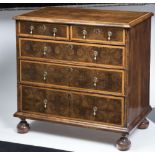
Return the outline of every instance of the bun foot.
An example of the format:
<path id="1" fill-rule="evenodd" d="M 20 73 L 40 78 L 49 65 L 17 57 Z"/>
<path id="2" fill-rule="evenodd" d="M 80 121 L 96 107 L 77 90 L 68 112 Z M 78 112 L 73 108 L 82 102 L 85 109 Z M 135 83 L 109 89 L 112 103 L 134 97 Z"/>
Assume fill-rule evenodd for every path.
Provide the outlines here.
<path id="1" fill-rule="evenodd" d="M 23 134 L 28 132 L 30 128 L 30 127 L 26 120 L 21 120 L 19 124 L 17 125 L 17 129 L 18 133 Z"/>
<path id="2" fill-rule="evenodd" d="M 138 127 L 138 129 L 147 129 L 149 125 L 149 121 L 145 118 Z"/>
<path id="3" fill-rule="evenodd" d="M 116 146 L 118 150 L 123 151 L 129 150 L 129 149 L 131 145 L 131 141 L 125 136 L 123 136 L 117 141 Z"/>

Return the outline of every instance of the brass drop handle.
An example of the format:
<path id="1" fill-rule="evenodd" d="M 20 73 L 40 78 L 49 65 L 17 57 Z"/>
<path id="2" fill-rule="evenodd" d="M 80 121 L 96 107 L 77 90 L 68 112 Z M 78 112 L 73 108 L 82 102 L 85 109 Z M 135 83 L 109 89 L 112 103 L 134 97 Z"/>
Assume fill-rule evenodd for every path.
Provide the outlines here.
<path id="1" fill-rule="evenodd" d="M 95 117 L 97 113 L 98 108 L 95 106 L 93 108 L 93 116 Z"/>
<path id="2" fill-rule="evenodd" d="M 53 28 L 53 36 L 56 37 L 56 34 L 58 30 L 56 29 L 58 28 Z"/>
<path id="3" fill-rule="evenodd" d="M 48 103 L 47 99 L 44 99 L 43 104 L 44 102 L 44 109 L 47 109 L 47 105 Z"/>
<path id="4" fill-rule="evenodd" d="M 43 78 L 45 82 L 47 79 L 47 72 L 45 71 L 43 75 Z"/>
<path id="5" fill-rule="evenodd" d="M 46 56 L 47 54 L 48 48 L 45 46 L 44 45 L 43 51 L 43 55 Z"/>
<path id="6" fill-rule="evenodd" d="M 86 30 L 82 30 L 83 38 L 84 39 L 86 39 L 87 31 Z"/>
<path id="7" fill-rule="evenodd" d="M 94 60 L 96 61 L 97 60 L 98 52 L 99 51 L 94 51 Z"/>
<path id="8" fill-rule="evenodd" d="M 34 26 L 32 24 L 30 27 L 30 34 L 33 34 Z"/>
<path id="9" fill-rule="evenodd" d="M 108 31 L 108 41 L 110 41 L 112 36 L 112 32 L 110 31 Z"/>
<path id="10" fill-rule="evenodd" d="M 93 84 L 95 88 L 97 86 L 98 78 L 96 77 L 95 76 L 93 81 L 94 83 Z"/>

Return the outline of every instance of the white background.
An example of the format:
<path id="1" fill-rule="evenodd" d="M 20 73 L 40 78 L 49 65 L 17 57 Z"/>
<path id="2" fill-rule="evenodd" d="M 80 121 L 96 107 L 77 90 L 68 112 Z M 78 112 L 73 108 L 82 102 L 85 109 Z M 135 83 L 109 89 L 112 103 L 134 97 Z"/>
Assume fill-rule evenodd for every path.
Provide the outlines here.
<path id="1" fill-rule="evenodd" d="M 43 122 L 36 121 L 32 121 L 31 126 L 31 130 L 28 134 L 22 135 L 16 133 L 16 126 L 19 121 L 19 119 L 13 117 L 13 114 L 16 110 L 16 72 L 16 51 L 15 28 L 15 24 L 12 17 L 18 14 L 24 13 L 29 11 L 19 10 L 21 11 L 0 11 L 0 140 L 4 140 L 14 142 L 50 147 L 72 151 L 117 151 L 114 146 L 115 142 L 119 137 L 121 135 L 113 133 L 101 131 L 96 131 L 91 129 L 87 129 L 58 124 Z M 155 144 L 152 137 L 155 137 L 155 124 L 150 121 L 150 125 L 149 129 L 141 131 L 137 129 L 130 137 L 132 144 L 131 151 L 155 151 Z M 152 19 L 152 34 L 151 41 L 152 39 L 151 50 L 151 63 L 150 96 L 150 103 L 152 107 L 155 107 L 155 100 L 154 93 L 155 81 L 152 79 L 155 79 L 155 41 L 155 16 Z M 122 6 L 106 7 L 102 7 L 102 9 L 134 10 L 137 11 L 148 11 L 155 12 L 155 5 L 151 5 L 137 6 Z"/>

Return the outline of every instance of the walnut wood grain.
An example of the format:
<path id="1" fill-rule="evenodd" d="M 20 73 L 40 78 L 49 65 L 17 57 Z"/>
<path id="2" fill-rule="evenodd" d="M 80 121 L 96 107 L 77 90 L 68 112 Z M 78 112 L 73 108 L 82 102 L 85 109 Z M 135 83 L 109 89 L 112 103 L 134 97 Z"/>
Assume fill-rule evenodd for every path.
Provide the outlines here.
<path id="1" fill-rule="evenodd" d="M 145 128 L 149 125 L 145 119 L 151 110 L 149 103 L 149 89 L 150 67 L 150 47 L 151 19 L 152 13 L 143 12 L 116 11 L 72 8 L 47 7 L 21 15 L 15 17 L 16 21 L 17 49 L 17 56 L 18 108 L 14 116 L 21 118 L 22 120 L 29 119 L 41 120 L 92 128 L 128 134 L 136 128 Z M 118 149 L 123 150 L 129 149 L 131 143 L 127 137 L 123 135 L 117 142 Z M 53 36 L 53 28 L 58 28 Z M 33 30 L 29 29 L 33 24 Z M 111 32 L 109 37 L 107 31 Z"/>
<path id="2" fill-rule="evenodd" d="M 35 37 L 54 39 L 65 39 L 65 40 L 69 39 L 69 37 L 68 30 L 69 30 L 67 25 L 55 24 L 48 23 L 42 22 L 40 23 L 36 22 L 24 21 L 20 21 L 18 27 L 19 25 L 19 33 L 16 35 L 30 37 Z"/>
<path id="3" fill-rule="evenodd" d="M 70 105 L 71 105 L 70 109 L 71 117 L 83 119 L 96 121 L 103 122 L 111 124 L 114 124 L 121 125 L 123 120 L 122 119 L 122 105 L 121 100 L 113 99 L 109 99 L 102 97 L 95 97 L 91 96 L 81 95 L 72 94 L 71 97 L 71 101 Z M 97 111 L 94 111 L 95 110 Z"/>
<path id="4" fill-rule="evenodd" d="M 71 40 L 75 41 L 90 42 L 110 44 L 123 44 L 121 45 L 125 44 L 125 33 L 124 29 L 120 28 L 108 27 L 102 27 L 92 26 L 82 25 L 84 26 L 78 25 L 80 26 L 71 26 Z M 86 35 L 84 37 L 83 31 L 86 31 Z M 111 33 L 111 37 L 107 34 L 110 33 Z"/>
<path id="5" fill-rule="evenodd" d="M 70 69 L 69 67 L 54 65 L 44 64 L 40 63 L 36 63 L 32 62 L 22 61 L 21 64 L 21 81 L 27 81 L 37 83 L 49 84 L 62 85 L 67 86 L 69 85 Z M 44 75 L 46 73 L 45 79 L 44 80 Z"/>
<path id="6" fill-rule="evenodd" d="M 97 70 L 90 70 L 84 69 L 78 68 L 80 69 L 74 69 L 73 67 L 72 75 L 70 79 L 70 86 L 73 87 L 77 87 L 90 89 L 99 90 L 105 90 L 105 91 L 121 93 L 122 91 L 122 74 L 121 74 L 118 72 L 103 71 Z M 96 85 L 95 82 L 95 78 L 96 80 Z"/>
<path id="7" fill-rule="evenodd" d="M 56 41 L 48 41 L 32 39 L 25 39 L 23 38 L 19 40 L 20 48 L 20 56 L 23 58 L 27 58 L 31 57 L 32 58 L 42 58 L 43 60 L 52 59 L 57 60 L 61 60 L 65 61 L 64 63 L 71 61 L 83 63 L 90 63 L 95 66 L 101 65 L 105 66 L 118 67 L 124 67 L 124 57 L 125 51 L 123 47 L 98 45 L 92 45 L 88 44 L 64 42 Z"/>
<path id="8" fill-rule="evenodd" d="M 100 122 L 96 122 L 87 120 L 83 120 L 74 118 L 74 119 L 67 117 L 60 116 L 58 117 L 51 115 L 45 114 L 41 114 L 29 112 L 17 112 L 13 115 L 16 117 L 22 118 L 26 118 L 35 120 L 46 121 L 58 123 L 61 123 L 65 125 L 67 124 L 70 125 L 78 126 L 82 127 L 95 129 L 102 130 L 110 131 L 118 133 L 126 133 L 128 131 L 126 127 L 122 127 L 122 126 L 106 124 L 104 122 L 104 124 Z"/>
<path id="9" fill-rule="evenodd" d="M 123 125 L 123 115 L 124 111 L 123 98 L 115 98 L 92 96 L 89 95 L 76 93 L 68 91 L 63 91 L 51 89 L 45 89 L 33 87 L 23 86 L 20 93 L 22 94 L 21 98 L 22 106 L 22 111 L 25 112 L 33 112 L 46 114 L 50 114 L 60 116 L 64 116 L 72 118 L 78 118 L 84 120 L 89 120 L 94 121 L 111 124 L 122 125 Z M 97 107 L 96 115 L 94 117 L 94 107 Z M 46 106 L 45 103 L 45 99 L 46 101 Z"/>
<path id="10" fill-rule="evenodd" d="M 51 85 L 65 86 L 77 88 L 95 90 L 99 90 L 99 91 L 115 93 L 123 94 L 124 81 L 123 76 L 123 72 L 119 71 L 102 70 L 98 69 L 96 70 L 84 67 L 79 68 L 74 66 L 53 64 L 33 62 L 29 61 L 21 61 L 21 82 L 29 82 L 45 84 Z M 46 73 L 46 79 L 44 79 L 44 73 Z"/>
<path id="11" fill-rule="evenodd" d="M 22 111 L 26 111 L 42 113 L 53 114 L 53 115 L 68 116 L 69 114 L 69 107 L 68 94 L 65 92 L 61 92 L 61 93 L 56 91 L 50 90 L 36 89 L 38 88 L 23 87 L 22 92 Z M 48 105 L 45 105 L 46 104 Z"/>
<path id="12" fill-rule="evenodd" d="M 128 49 L 129 53 L 128 64 L 128 89 L 128 96 L 127 101 L 128 99 L 128 105 L 127 109 L 128 113 L 127 119 L 128 125 L 130 129 L 134 128 L 133 124 L 135 124 L 133 122 L 138 120 L 141 121 L 141 119 L 140 114 L 141 114 L 147 110 L 150 111 L 149 98 L 149 88 L 150 68 L 150 40 L 151 20 L 149 19 L 144 22 L 136 26 L 128 32 L 129 37 L 128 44 L 129 42 Z"/>
<path id="13" fill-rule="evenodd" d="M 136 25 L 153 15 L 153 13 L 147 12 L 138 12 L 110 10 L 89 9 L 83 8 L 70 8 L 52 7 L 45 7 L 47 8 L 42 8 L 38 10 L 33 11 L 22 15 L 17 16 L 13 19 L 20 20 L 33 21 L 42 22 L 59 23 L 87 25 L 97 25 L 106 26 L 123 27 L 128 28 Z"/>

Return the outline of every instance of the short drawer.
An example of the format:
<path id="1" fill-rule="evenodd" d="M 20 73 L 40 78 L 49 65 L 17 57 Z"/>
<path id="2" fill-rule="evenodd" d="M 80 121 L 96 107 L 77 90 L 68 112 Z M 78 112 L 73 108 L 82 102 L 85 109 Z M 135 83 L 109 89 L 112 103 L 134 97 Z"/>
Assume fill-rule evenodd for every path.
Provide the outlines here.
<path id="1" fill-rule="evenodd" d="M 39 38 L 56 39 L 68 40 L 69 36 L 69 29 L 67 25 L 55 24 L 47 23 L 33 22 L 25 21 L 21 21 L 20 23 L 19 21 L 18 31 L 18 35 L 21 36 L 34 37 Z"/>
<path id="2" fill-rule="evenodd" d="M 97 26 L 75 25 L 76 26 L 71 26 L 71 40 L 73 40 L 85 42 L 102 43 L 108 44 L 123 45 L 125 44 L 125 30 L 123 28 L 107 27 Z"/>
<path id="3" fill-rule="evenodd" d="M 22 38 L 20 40 L 19 38 L 20 54 L 21 57 L 32 58 L 39 58 L 45 59 L 50 61 L 50 60 L 58 62 L 59 61 L 64 61 L 67 63 L 84 63 L 84 65 L 93 66 L 101 66 L 119 68 L 123 68 L 125 63 L 125 59 L 124 55 L 125 51 L 124 47 L 113 46 L 97 45 L 77 43 L 69 43 L 57 41 L 48 41 L 38 40 L 26 39 Z"/>
<path id="4" fill-rule="evenodd" d="M 27 82 L 43 84 L 51 85 L 57 87 L 63 87 L 63 88 L 75 90 L 80 91 L 84 90 L 92 92 L 107 93 L 107 94 L 124 95 L 124 72 L 122 71 L 104 69 L 100 69 L 83 67 L 79 67 L 68 65 L 63 65 L 44 63 L 40 63 L 28 61 L 21 61 L 21 82 Z"/>
<path id="5" fill-rule="evenodd" d="M 93 121 L 103 123 L 119 125 L 123 125 L 124 107 L 124 98 L 118 97 L 111 97 L 103 95 L 90 95 L 86 93 L 79 93 L 75 92 L 52 89 L 50 89 L 40 88 L 28 86 L 22 86 L 21 92 L 22 96 L 21 94 L 22 111 L 29 112 L 33 112 L 43 114 L 49 114 L 59 116 L 64 116 L 73 119 L 79 119 L 85 121 Z"/>

